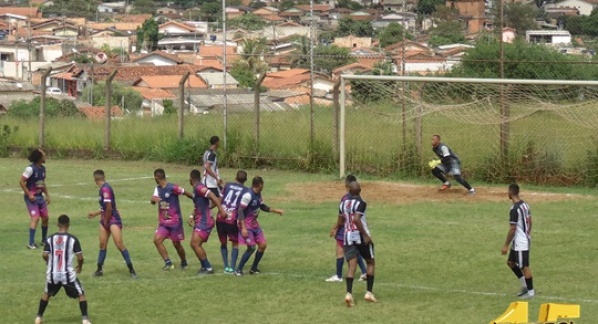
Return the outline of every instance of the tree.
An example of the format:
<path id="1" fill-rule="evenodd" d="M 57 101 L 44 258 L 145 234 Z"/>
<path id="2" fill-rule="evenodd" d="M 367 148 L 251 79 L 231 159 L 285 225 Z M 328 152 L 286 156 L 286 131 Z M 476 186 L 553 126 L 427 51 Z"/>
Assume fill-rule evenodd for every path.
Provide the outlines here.
<path id="1" fill-rule="evenodd" d="M 417 5 L 415 11 L 421 15 L 430 15 L 434 12 L 436 11 L 437 6 L 444 5 L 446 1 L 440 0 L 420 0 Z"/>
<path id="2" fill-rule="evenodd" d="M 432 19 L 434 23 L 438 23 L 442 21 L 454 21 L 459 19 L 459 11 L 455 8 L 448 7 L 444 5 L 439 5 L 435 7 L 435 11 L 432 14 Z"/>
<path id="3" fill-rule="evenodd" d="M 138 14 L 142 14 L 153 13 L 155 8 L 155 3 L 151 0 L 134 0 L 133 3 L 133 13 Z"/>
<path id="4" fill-rule="evenodd" d="M 356 21 L 350 18 L 341 18 L 339 21 L 337 30 L 338 32 L 338 36 L 344 36 L 353 35 L 359 37 L 369 37 L 373 35 L 373 28 L 370 22 L 366 21 Z"/>
<path id="5" fill-rule="evenodd" d="M 310 64 L 309 65 L 310 53 L 310 39 L 304 36 L 301 36 L 296 38 L 292 41 L 296 48 L 291 54 L 290 62 L 293 67 L 305 67 L 309 68 Z"/>
<path id="6" fill-rule="evenodd" d="M 121 106 L 122 109 L 129 112 L 135 112 L 140 109 L 143 101 L 143 98 L 139 92 L 130 87 L 117 82 L 112 82 L 112 104 Z M 93 97 L 92 105 L 97 106 L 105 106 L 105 92 L 106 86 L 105 81 L 92 85 L 88 86 L 83 89 L 82 96 L 84 98 L 89 98 Z M 93 92 L 93 96 L 91 96 L 92 90 Z"/>
<path id="7" fill-rule="evenodd" d="M 227 21 L 227 26 L 232 27 L 236 27 L 252 31 L 262 30 L 267 23 L 260 17 L 250 13 L 248 14 L 242 15 L 233 19 Z"/>
<path id="8" fill-rule="evenodd" d="M 42 6 L 40 9 L 44 17 L 48 17 L 52 16 L 57 17 L 61 17 L 63 16 L 68 18 L 77 17 L 83 17 L 89 20 L 94 20 L 96 15 L 97 9 L 98 4 L 102 2 L 95 0 L 53 0 L 51 5 L 46 6 Z"/>
<path id="9" fill-rule="evenodd" d="M 563 19 L 565 29 L 576 35 L 589 35 L 594 36 L 598 34 L 598 9 L 594 9 L 589 16 L 569 16 Z"/>
<path id="10" fill-rule="evenodd" d="M 268 5 L 264 2 L 260 1 L 253 1 L 250 3 L 250 7 L 257 10 L 258 9 L 262 8 L 267 6 Z"/>
<path id="11" fill-rule="evenodd" d="M 222 11 L 221 4 L 213 2 L 205 2 L 201 5 L 200 10 L 202 14 L 202 19 L 208 22 L 214 22 L 219 21 L 220 17 L 221 19 Z"/>
<path id="12" fill-rule="evenodd" d="M 177 109 L 174 105 L 173 101 L 169 99 L 165 99 L 164 101 L 163 99 L 163 105 L 164 109 L 163 111 L 163 115 L 176 115 L 177 113 Z"/>
<path id="13" fill-rule="evenodd" d="M 339 0 L 337 3 L 337 7 L 340 8 L 345 8 L 353 10 L 353 11 L 362 9 L 363 7 L 360 3 L 355 1 L 349 0 Z"/>
<path id="14" fill-rule="evenodd" d="M 295 1 L 290 0 L 286 0 L 286 1 L 281 2 L 278 7 L 278 8 L 280 12 L 288 10 L 294 7 L 295 7 L 296 4 Z"/>
<path id="15" fill-rule="evenodd" d="M 314 65 L 315 71 L 324 73 L 330 75 L 335 68 L 356 62 L 356 59 L 349 54 L 351 54 L 350 49 L 336 46 L 337 45 L 325 46 L 321 45 L 314 48 Z"/>
<path id="16" fill-rule="evenodd" d="M 537 29 L 536 17 L 538 16 L 538 8 L 519 2 L 513 2 L 511 3 L 505 3 L 504 8 L 503 23 L 505 27 L 509 27 L 515 29 L 518 35 L 525 36 L 525 32 L 528 30 L 532 30 Z M 494 26 L 500 27 L 500 13 L 498 7 L 500 6 L 494 6 Z M 500 31 L 500 28 L 496 29 Z"/>
<path id="17" fill-rule="evenodd" d="M 240 84 L 242 87 L 251 88 L 255 88 L 256 76 L 267 71 L 268 67 L 267 63 L 263 61 L 263 57 L 268 51 L 267 41 L 264 37 L 257 39 L 244 39 L 239 46 L 243 49 L 240 55 L 240 59 L 235 62 L 230 72 Z"/>
<path id="18" fill-rule="evenodd" d="M 393 22 L 383 29 L 378 36 L 380 43 L 381 47 L 385 47 L 389 45 L 397 43 L 402 41 L 403 37 L 404 29 L 402 25 L 397 23 Z M 410 40 L 413 36 L 406 32 L 406 37 Z"/>
<path id="19" fill-rule="evenodd" d="M 143 49 L 149 52 L 155 51 L 158 47 L 159 35 L 159 26 L 157 22 L 152 18 L 148 18 L 150 19 L 145 20 L 141 27 L 137 31 L 137 51 Z"/>
<path id="20" fill-rule="evenodd" d="M 72 100 L 63 99 L 59 100 L 55 98 L 47 97 L 46 98 L 45 116 L 52 117 L 81 117 L 85 116 L 81 113 Z M 41 101 L 41 97 L 38 96 L 29 101 L 25 100 L 20 100 L 12 102 L 8 111 L 8 115 L 22 118 L 35 117 L 39 116 Z"/>
<path id="21" fill-rule="evenodd" d="M 431 46 L 437 46 L 464 42 L 465 38 L 463 32 L 463 27 L 459 21 L 442 21 L 437 24 L 437 26 L 430 31 L 430 38 L 428 42 Z"/>

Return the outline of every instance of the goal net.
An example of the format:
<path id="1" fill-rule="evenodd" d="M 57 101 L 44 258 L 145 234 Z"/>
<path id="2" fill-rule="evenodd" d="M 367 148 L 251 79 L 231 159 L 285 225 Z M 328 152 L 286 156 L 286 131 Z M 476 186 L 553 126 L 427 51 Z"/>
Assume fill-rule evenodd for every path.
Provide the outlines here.
<path id="1" fill-rule="evenodd" d="M 530 183 L 562 185 L 581 184 L 595 186 L 598 182 L 598 81 L 480 79 L 354 75 L 342 75 L 341 80 L 339 145 L 341 177 L 350 172 L 405 176 L 423 176 L 429 173 L 428 161 L 435 157 L 431 149 L 431 136 L 437 133 L 461 160 L 465 176 L 491 182 L 525 181 Z"/>

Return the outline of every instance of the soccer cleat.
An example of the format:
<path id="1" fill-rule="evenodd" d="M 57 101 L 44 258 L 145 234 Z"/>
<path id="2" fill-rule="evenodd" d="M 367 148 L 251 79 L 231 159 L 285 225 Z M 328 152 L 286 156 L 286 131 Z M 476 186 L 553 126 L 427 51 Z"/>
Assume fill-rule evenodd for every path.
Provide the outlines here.
<path id="1" fill-rule="evenodd" d="M 199 271 L 198 269 L 197 275 L 203 275 L 214 274 L 214 272 L 212 268 L 207 269 L 202 267 Z"/>
<path id="2" fill-rule="evenodd" d="M 187 270 L 188 266 L 189 265 L 185 262 L 183 263 L 181 263 L 180 268 L 180 270 L 184 271 Z"/>
<path id="3" fill-rule="evenodd" d="M 228 274 L 232 274 L 236 272 L 235 271 L 233 268 L 227 267 L 224 269 L 224 273 Z"/>
<path id="4" fill-rule="evenodd" d="M 244 274 L 242 270 L 237 270 L 234 272 L 236 276 L 243 276 Z"/>
<path id="5" fill-rule="evenodd" d="M 366 292 L 365 297 L 364 295 L 364 300 L 368 302 L 375 303 L 377 303 L 378 302 L 374 295 L 370 292 Z"/>
<path id="6" fill-rule="evenodd" d="M 28 249 L 34 250 L 38 248 L 38 246 L 34 243 L 30 244 L 27 245 Z"/>
<path id="7" fill-rule="evenodd" d="M 172 263 L 168 263 L 167 265 L 166 263 L 162 270 L 165 271 L 169 271 L 174 270 L 175 266 Z"/>
<path id="8" fill-rule="evenodd" d="M 94 277 L 102 277 L 103 275 L 103 271 L 101 270 L 96 270 L 93 274 Z"/>
<path id="9" fill-rule="evenodd" d="M 343 279 L 337 276 L 338 275 L 334 275 L 330 277 L 325 280 L 327 282 L 343 282 Z"/>
<path id="10" fill-rule="evenodd" d="M 259 274 L 261 273 L 259 269 L 250 269 L 249 273 L 253 275 L 254 274 Z"/>
<path id="11" fill-rule="evenodd" d="M 37 324 L 41 324 L 43 321 L 42 322 L 42 318 L 41 316 L 37 316 L 35 319 L 35 322 L 33 323 Z"/>
<path id="12" fill-rule="evenodd" d="M 527 287 L 522 287 L 520 291 L 515 295 L 518 297 L 520 297 L 528 293 Z"/>
<path id="13" fill-rule="evenodd" d="M 91 322 L 87 319 L 83 319 L 82 322 L 82 324 L 91 324 Z"/>
<path id="14" fill-rule="evenodd" d="M 354 301 L 351 293 L 346 293 L 344 300 L 346 304 L 349 308 L 354 306 Z"/>
<path id="15" fill-rule="evenodd" d="M 442 191 L 443 191 L 447 190 L 453 186 L 449 183 L 447 184 L 443 184 L 439 190 Z"/>
<path id="16" fill-rule="evenodd" d="M 535 295 L 535 293 L 530 291 L 527 291 L 525 294 L 518 296 L 519 298 L 524 299 L 532 299 Z"/>
<path id="17" fill-rule="evenodd" d="M 476 193 L 475 188 L 474 190 L 473 188 L 469 190 L 468 193 L 470 195 L 475 195 Z"/>
<path id="18" fill-rule="evenodd" d="M 130 275 L 132 279 L 137 279 L 138 277 L 135 271 L 130 271 Z"/>
<path id="19" fill-rule="evenodd" d="M 362 274 L 359 278 L 359 281 L 366 281 L 367 279 L 367 274 L 366 273 Z"/>

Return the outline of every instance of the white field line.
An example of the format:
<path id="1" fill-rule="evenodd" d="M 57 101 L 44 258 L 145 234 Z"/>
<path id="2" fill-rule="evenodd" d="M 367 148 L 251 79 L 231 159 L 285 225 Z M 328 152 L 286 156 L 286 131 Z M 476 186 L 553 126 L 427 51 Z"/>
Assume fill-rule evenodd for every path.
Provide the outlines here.
<path id="1" fill-rule="evenodd" d="M 94 184 L 92 180 L 88 181 L 68 184 L 53 184 L 46 186 L 49 188 L 67 187 L 76 186 L 86 186 L 88 185 L 93 186 Z M 153 179 L 153 177 L 148 176 L 146 177 L 125 178 L 117 179 L 108 179 L 108 182 L 112 183 L 117 182 L 131 181 L 147 179 Z M 19 187 L 17 188 L 6 188 L 1 190 L 1 192 L 20 192 L 23 190 Z M 52 193 L 51 196 L 53 196 Z"/>
<path id="2" fill-rule="evenodd" d="M 192 275 L 195 271 L 192 265 L 184 272 L 186 276 L 179 276 L 167 278 L 143 278 L 143 273 L 139 274 L 139 279 L 105 280 L 105 278 L 95 278 L 92 284 L 114 284 L 119 285 L 129 283 L 133 284 L 138 283 L 147 283 L 181 281 L 190 281 L 207 279 L 216 276 L 216 277 L 223 276 L 235 277 L 235 274 L 226 274 L 221 272 L 217 272 L 212 275 L 196 276 Z M 446 294 L 458 294 L 488 296 L 501 297 L 513 297 L 511 294 L 457 289 L 450 289 L 438 287 L 433 287 L 386 282 L 376 282 L 375 285 L 390 286 L 411 290 L 429 291 Z M 536 293 L 535 299 L 539 300 L 556 301 L 560 301 L 570 303 L 598 303 L 598 299 L 582 298 L 569 298 L 557 296 L 550 296 Z M 324 282 L 325 276 L 319 277 L 295 273 L 283 273 L 269 272 L 267 273 L 262 273 L 256 276 L 279 276 L 304 279 L 312 281 Z M 43 282 L 31 282 L 23 283 L 9 282 L 21 285 L 25 284 L 34 285 L 43 285 Z M 78 277 L 83 280 L 83 285 L 85 285 L 87 275 L 79 275 Z M 253 276 L 246 272 L 243 277 Z M 156 260 L 156 266 L 158 267 L 162 264 Z M 122 271 L 117 270 L 115 271 L 123 273 L 127 268 L 123 268 Z M 137 261 L 134 263 L 155 263 L 153 262 L 141 262 Z M 170 271 L 174 273 L 183 271 L 177 270 Z M 335 286 L 333 282 L 329 286 Z M 396 294 L 402 294 L 398 290 Z M 242 277 L 237 280 L 243 280 Z"/>

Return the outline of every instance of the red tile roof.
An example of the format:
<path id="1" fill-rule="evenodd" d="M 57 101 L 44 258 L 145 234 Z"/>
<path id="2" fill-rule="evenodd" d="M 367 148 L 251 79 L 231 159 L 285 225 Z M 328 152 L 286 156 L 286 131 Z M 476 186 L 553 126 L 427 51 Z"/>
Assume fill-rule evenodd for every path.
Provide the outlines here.
<path id="1" fill-rule="evenodd" d="M 314 12 L 327 12 L 331 10 L 332 9 L 329 5 L 321 4 L 314 4 L 313 7 Z M 300 5 L 296 6 L 297 8 L 308 12 L 309 11 L 311 10 L 309 3 L 304 5 Z"/>
<path id="2" fill-rule="evenodd" d="M 163 89 L 173 89 L 179 87 L 179 83 L 183 76 L 184 75 L 154 75 L 152 76 L 143 76 L 134 82 L 134 86 L 142 87 L 142 84 L 150 88 Z M 193 74 L 189 76 L 189 77 L 185 83 L 185 87 L 198 88 L 207 88 L 207 84 L 200 78 Z"/>
<path id="3" fill-rule="evenodd" d="M 176 98 L 176 95 L 168 91 L 161 89 L 134 86 L 132 88 L 140 93 L 144 99 L 150 100 L 165 99 L 171 99 Z"/>
<path id="4" fill-rule="evenodd" d="M 267 75 L 267 79 L 268 77 L 273 78 L 284 78 L 296 76 L 305 74 L 309 75 L 309 70 L 307 69 L 306 69 L 297 68 L 293 69 L 281 71 L 269 73 Z"/>
<path id="5" fill-rule="evenodd" d="M 143 59 L 150 56 L 155 55 L 160 56 L 167 59 L 177 63 L 177 64 L 181 64 L 185 62 L 175 54 L 171 54 L 163 51 L 156 51 L 137 57 L 131 62 L 135 62 Z"/>
<path id="6" fill-rule="evenodd" d="M 105 106 L 87 106 L 83 107 L 79 107 L 79 109 L 87 118 L 94 119 L 100 119 L 105 118 Z M 120 107 L 115 105 L 111 108 L 111 113 L 112 117 L 122 117 L 123 113 Z"/>
<path id="7" fill-rule="evenodd" d="M 17 15 L 32 18 L 37 17 L 41 17 L 41 12 L 39 12 L 37 7 L 0 7 L 0 15 L 9 14 Z"/>
<path id="8" fill-rule="evenodd" d="M 173 25 L 179 27 L 179 28 L 187 30 L 188 32 L 192 32 L 196 31 L 196 29 L 189 25 L 182 23 L 181 23 L 174 21 L 170 21 L 159 25 L 159 29 L 161 29 L 169 25 Z"/>
<path id="9" fill-rule="evenodd" d="M 129 83 L 136 81 L 143 76 L 149 76 L 182 75 L 188 72 L 193 74 L 212 68 L 211 66 L 200 65 L 184 64 L 169 66 L 137 65 L 108 65 L 94 65 L 92 74 L 92 67 L 87 66 L 85 70 L 93 75 L 94 81 L 101 81 L 106 79 L 112 71 L 117 70 L 118 72 L 114 80 L 118 82 Z"/>
<path id="10" fill-rule="evenodd" d="M 214 58 L 223 56 L 223 46 L 221 45 L 200 45 L 199 48 L 199 55 L 206 59 Z M 236 47 L 230 46 L 226 46 L 226 50 L 227 56 L 230 55 L 236 54 Z"/>

